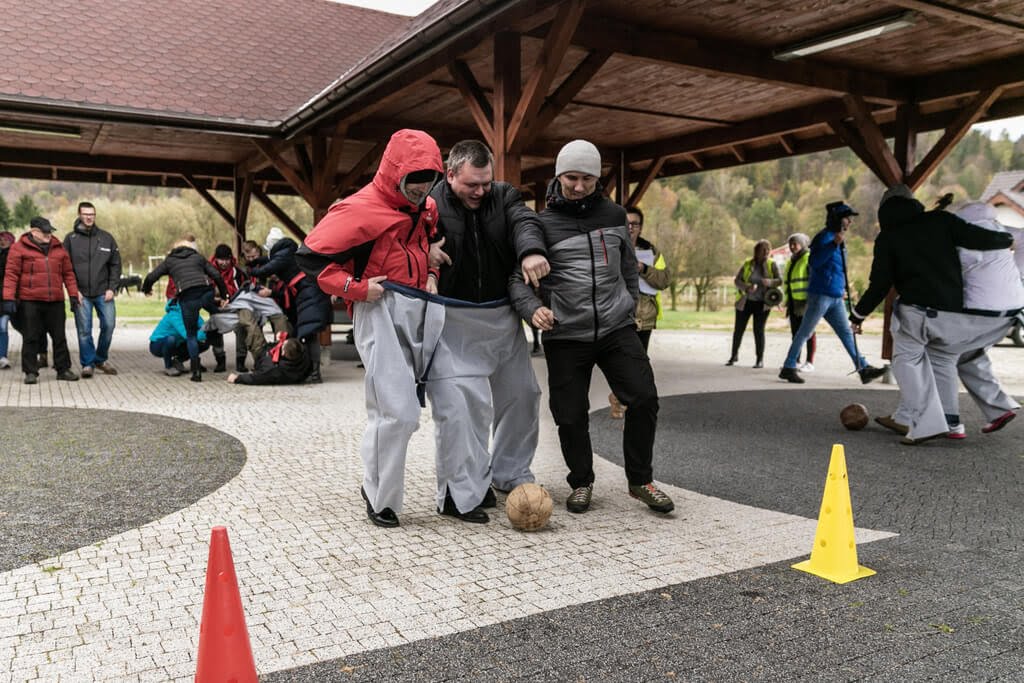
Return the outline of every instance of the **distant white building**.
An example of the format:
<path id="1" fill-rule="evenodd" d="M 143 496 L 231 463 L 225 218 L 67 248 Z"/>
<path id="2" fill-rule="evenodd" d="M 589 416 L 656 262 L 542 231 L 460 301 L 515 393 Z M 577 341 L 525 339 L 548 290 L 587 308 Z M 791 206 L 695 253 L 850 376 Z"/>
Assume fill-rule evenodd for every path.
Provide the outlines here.
<path id="1" fill-rule="evenodd" d="M 1004 225 L 1015 227 L 1024 228 L 1024 170 L 997 172 L 979 199 L 989 204 L 996 208 L 997 220 Z"/>

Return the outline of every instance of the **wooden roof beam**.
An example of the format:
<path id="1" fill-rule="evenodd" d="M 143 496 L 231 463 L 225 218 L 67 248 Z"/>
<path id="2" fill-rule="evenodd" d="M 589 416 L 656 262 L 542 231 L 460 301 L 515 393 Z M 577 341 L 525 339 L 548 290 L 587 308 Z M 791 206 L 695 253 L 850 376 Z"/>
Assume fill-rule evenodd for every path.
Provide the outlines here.
<path id="1" fill-rule="evenodd" d="M 868 154 L 875 165 L 874 169 L 879 178 L 889 186 L 903 181 L 903 172 L 895 156 L 889 147 L 885 137 L 864 100 L 857 95 L 846 95 L 843 100 L 849 114 L 852 118 L 854 125 L 864 144 L 862 148 Z M 840 131 L 836 129 L 836 133 L 842 135 Z M 855 147 L 853 151 L 857 152 L 859 148 Z"/>
<path id="2" fill-rule="evenodd" d="M 95 155 L 78 152 L 64 152 L 53 150 L 0 147 L 0 163 L 10 163 L 22 166 L 57 167 L 72 169 L 153 174 L 155 175 L 187 173 L 191 175 L 208 176 L 233 177 L 235 168 L 230 164 L 164 159 L 103 155 Z"/>
<path id="3" fill-rule="evenodd" d="M 983 116 L 990 105 L 998 99 L 1002 92 L 1002 88 L 993 88 L 980 93 L 966 106 L 961 111 L 955 120 L 948 125 L 943 135 L 909 175 L 906 180 L 906 184 L 912 189 L 917 189 L 969 130 L 971 126 Z"/>
<path id="4" fill-rule="evenodd" d="M 588 16 L 581 20 L 573 40 L 574 45 L 593 50 L 604 50 L 649 60 L 675 64 L 707 73 L 730 76 L 739 79 L 824 91 L 836 94 L 856 93 L 867 99 L 892 104 L 906 100 L 906 83 L 869 72 L 848 68 L 839 68 L 807 59 L 790 62 L 781 62 L 773 58 L 770 50 L 720 40 L 689 37 L 675 33 L 626 24 L 619 20 Z"/>
<path id="5" fill-rule="evenodd" d="M 316 206 L 317 202 L 316 196 L 312 189 L 299 174 L 300 173 L 281 157 L 275 146 L 264 140 L 253 140 L 253 144 L 268 158 L 273 166 L 298 193 L 312 206 Z"/>
<path id="6" fill-rule="evenodd" d="M 328 200 L 333 193 L 335 178 L 346 138 L 348 123 L 339 121 L 329 139 L 329 143 L 322 163 L 317 172 L 313 190 L 321 200 L 321 204 Z"/>
<path id="7" fill-rule="evenodd" d="M 551 24 L 542 49 L 539 53 L 532 72 L 522 90 L 519 101 L 509 120 L 504 138 L 505 150 L 510 152 L 522 146 L 522 132 L 531 125 L 540 109 L 568 49 L 584 11 L 586 0 L 568 0 L 559 6 L 555 17 Z"/>
<path id="8" fill-rule="evenodd" d="M 1024 85 L 1024 54 L 1008 58 L 994 60 L 971 67 L 931 75 L 914 81 L 912 88 L 916 100 L 922 102 L 975 93 L 1002 86 L 1009 87 Z"/>
<path id="9" fill-rule="evenodd" d="M 596 74 L 612 56 L 611 52 L 594 50 L 589 53 L 546 100 L 534 120 L 523 134 L 520 148 L 534 140 L 540 132 L 547 128 L 553 121 Z"/>
<path id="10" fill-rule="evenodd" d="M 267 194 L 258 188 L 254 188 L 252 193 L 261 204 L 279 221 L 301 241 L 305 239 L 306 234 L 296 222 L 274 202 L 270 198 Z"/>
<path id="11" fill-rule="evenodd" d="M 628 150 L 629 158 L 635 161 L 695 152 L 766 138 L 774 138 L 779 135 L 824 124 L 831 120 L 846 116 L 847 111 L 841 99 L 833 99 L 808 107 L 801 107 L 774 113 L 764 117 L 743 121 L 732 125 L 676 136 L 638 145 Z"/>
<path id="12" fill-rule="evenodd" d="M 455 60 L 448 65 L 448 70 L 468 109 L 488 145 L 493 147 L 494 133 L 493 122 L 493 110 L 483 90 L 480 86 L 467 63 L 461 60 Z"/>
<path id="13" fill-rule="evenodd" d="M 235 227 L 235 217 L 214 197 L 210 193 L 205 187 L 195 182 L 195 180 L 190 174 L 182 174 L 182 177 L 190 187 L 196 191 L 214 210 L 223 219 L 233 228 Z"/>
<path id="14" fill-rule="evenodd" d="M 353 187 L 374 162 L 376 162 L 385 149 L 387 142 L 381 141 L 375 145 L 365 154 L 360 159 L 340 180 L 335 182 L 332 188 L 332 193 L 334 197 L 338 197 L 348 188 Z"/>
<path id="15" fill-rule="evenodd" d="M 1009 36 L 1018 40 L 1024 39 L 1024 24 L 1008 19 L 1004 19 L 963 7 L 953 5 L 935 0 L 890 0 L 893 4 L 925 14 L 956 22 Z"/>
<path id="16" fill-rule="evenodd" d="M 633 207 L 637 205 L 651 184 L 657 177 L 666 160 L 666 157 L 659 157 L 651 162 L 651 163 L 645 171 L 644 175 L 633 191 L 624 205 L 628 207 Z"/>

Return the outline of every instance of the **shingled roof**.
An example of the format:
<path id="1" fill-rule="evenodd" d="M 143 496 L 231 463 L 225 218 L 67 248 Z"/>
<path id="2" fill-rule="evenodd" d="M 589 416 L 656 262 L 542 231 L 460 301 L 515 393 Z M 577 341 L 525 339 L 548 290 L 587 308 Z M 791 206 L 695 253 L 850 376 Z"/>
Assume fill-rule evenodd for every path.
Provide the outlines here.
<path id="1" fill-rule="evenodd" d="M 982 194 L 981 201 L 987 202 L 990 198 L 999 193 L 1020 197 L 1022 188 L 1024 190 L 1024 170 L 1017 170 L 996 173 Z M 1024 206 L 1023 202 L 1020 206 Z"/>
<path id="2" fill-rule="evenodd" d="M 143 0 L 50 0 L 44 3 L 19 2 L 6 4 L 0 29 L 0 99 L 30 104 L 190 117 L 252 125 L 275 125 L 367 56 L 405 32 L 411 18 L 322 0 L 217 0 L 176 0 L 170 4 Z"/>

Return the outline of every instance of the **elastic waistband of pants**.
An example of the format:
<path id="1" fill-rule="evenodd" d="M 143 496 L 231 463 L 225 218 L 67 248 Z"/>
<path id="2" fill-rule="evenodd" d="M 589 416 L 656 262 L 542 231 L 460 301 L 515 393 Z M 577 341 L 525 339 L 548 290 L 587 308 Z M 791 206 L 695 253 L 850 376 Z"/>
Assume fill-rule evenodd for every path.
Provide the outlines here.
<path id="1" fill-rule="evenodd" d="M 1017 309 L 1001 311 L 969 308 L 964 308 L 962 313 L 988 317 L 1014 317 L 1021 313 L 1022 309 Z"/>
<path id="2" fill-rule="evenodd" d="M 385 280 L 380 283 L 383 288 L 406 296 L 444 305 L 444 306 L 464 308 L 496 308 L 509 305 L 511 300 L 507 297 L 479 303 L 466 301 L 429 293 L 429 292 L 408 286 L 390 282 Z"/>

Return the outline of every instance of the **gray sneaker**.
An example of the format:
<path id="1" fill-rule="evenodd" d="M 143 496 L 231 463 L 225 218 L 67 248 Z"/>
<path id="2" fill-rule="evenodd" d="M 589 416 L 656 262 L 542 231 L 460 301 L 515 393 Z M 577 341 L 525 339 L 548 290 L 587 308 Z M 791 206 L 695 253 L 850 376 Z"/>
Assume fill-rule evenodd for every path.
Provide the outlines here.
<path id="1" fill-rule="evenodd" d="M 568 511 L 575 513 L 582 513 L 588 510 L 591 503 L 593 490 L 593 484 L 574 489 L 567 499 L 566 504 Z"/>
<path id="2" fill-rule="evenodd" d="M 647 484 L 637 486 L 629 485 L 629 492 L 631 496 L 640 500 L 653 510 L 662 513 L 666 513 L 671 512 L 674 508 L 674 504 L 670 497 L 659 489 L 652 482 Z"/>

